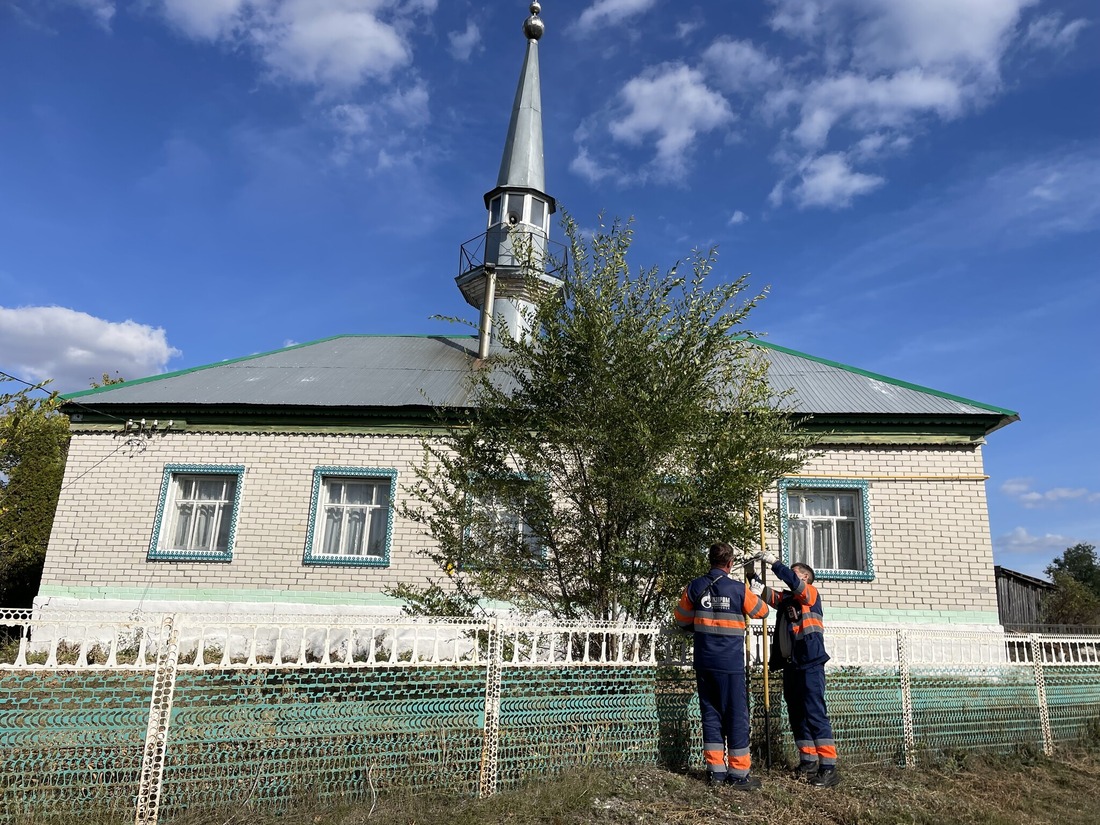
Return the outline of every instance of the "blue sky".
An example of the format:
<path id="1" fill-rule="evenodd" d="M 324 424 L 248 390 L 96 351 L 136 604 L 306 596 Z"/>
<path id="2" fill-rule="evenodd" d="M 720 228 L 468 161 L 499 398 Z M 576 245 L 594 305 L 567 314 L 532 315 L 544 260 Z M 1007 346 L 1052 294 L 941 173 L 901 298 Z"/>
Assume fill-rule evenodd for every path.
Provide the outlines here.
<path id="1" fill-rule="evenodd" d="M 600 214 L 635 218 L 634 264 L 666 267 L 695 249 L 718 245 L 723 278 L 751 271 L 753 288 L 772 288 L 751 326 L 774 343 L 1019 412 L 1022 420 L 992 435 L 984 453 L 996 563 L 1036 575 L 1064 548 L 1083 540 L 1100 546 L 1100 332 L 1100 11 L 1088 0 L 724 0 L 546 0 L 540 48 L 548 191 L 587 228 Z M 456 332 L 431 315 L 470 315 L 454 283 L 460 244 L 484 229 L 483 195 L 494 183 L 522 53 L 526 3 L 498 0 L 3 0 L 0 14 L 0 370 L 74 391 L 105 371 L 132 378 L 209 363 L 338 334 Z"/>

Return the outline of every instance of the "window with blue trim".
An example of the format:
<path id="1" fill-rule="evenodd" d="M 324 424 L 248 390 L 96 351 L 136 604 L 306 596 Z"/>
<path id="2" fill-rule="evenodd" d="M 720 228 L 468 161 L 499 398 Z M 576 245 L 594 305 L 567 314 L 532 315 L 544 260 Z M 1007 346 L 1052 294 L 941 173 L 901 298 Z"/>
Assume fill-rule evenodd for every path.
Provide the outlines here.
<path id="1" fill-rule="evenodd" d="M 871 580 L 874 576 L 868 501 L 868 486 L 865 481 L 855 480 L 798 478 L 781 481 L 786 560 L 790 564 L 798 562 L 806 564 L 814 569 L 816 577 L 824 579 Z"/>
<path id="2" fill-rule="evenodd" d="M 315 469 L 310 522 L 304 561 L 308 564 L 359 566 L 388 566 L 393 514 L 392 500 L 397 474 L 395 469 L 320 467 Z"/>
<path id="3" fill-rule="evenodd" d="M 205 561 L 229 562 L 232 558 L 244 467 L 209 465 L 167 465 L 164 470 L 159 506 L 148 558 L 152 560 Z"/>

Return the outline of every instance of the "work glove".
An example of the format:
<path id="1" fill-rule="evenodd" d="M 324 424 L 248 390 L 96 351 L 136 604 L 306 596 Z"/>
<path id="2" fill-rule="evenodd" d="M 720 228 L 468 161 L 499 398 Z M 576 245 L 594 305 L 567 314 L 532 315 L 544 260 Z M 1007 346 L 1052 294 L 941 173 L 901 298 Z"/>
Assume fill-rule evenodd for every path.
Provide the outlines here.
<path id="1" fill-rule="evenodd" d="M 752 593 L 758 596 L 762 595 L 765 585 L 759 578 L 755 578 L 750 581 L 749 588 Z"/>
<path id="2" fill-rule="evenodd" d="M 762 554 L 762 559 L 770 566 L 775 564 L 778 560 L 778 556 L 774 553 L 769 550 L 765 550 Z"/>

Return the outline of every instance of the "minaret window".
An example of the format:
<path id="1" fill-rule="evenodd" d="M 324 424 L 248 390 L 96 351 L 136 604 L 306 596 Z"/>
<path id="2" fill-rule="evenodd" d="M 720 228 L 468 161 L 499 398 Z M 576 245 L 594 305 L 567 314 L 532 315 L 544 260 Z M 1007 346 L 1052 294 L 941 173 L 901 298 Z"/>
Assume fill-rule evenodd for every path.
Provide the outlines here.
<path id="1" fill-rule="evenodd" d="M 491 200 L 490 207 L 489 226 L 493 226 L 498 225 L 501 221 L 502 196 L 497 196 Z"/>
<path id="2" fill-rule="evenodd" d="M 546 221 L 546 204 L 542 201 L 536 198 L 531 198 L 531 210 L 530 223 L 537 228 L 542 230 L 545 234 L 547 232 Z"/>
<path id="3" fill-rule="evenodd" d="M 511 226 L 523 221 L 525 195 L 517 193 L 512 193 L 507 195 L 506 221 Z"/>

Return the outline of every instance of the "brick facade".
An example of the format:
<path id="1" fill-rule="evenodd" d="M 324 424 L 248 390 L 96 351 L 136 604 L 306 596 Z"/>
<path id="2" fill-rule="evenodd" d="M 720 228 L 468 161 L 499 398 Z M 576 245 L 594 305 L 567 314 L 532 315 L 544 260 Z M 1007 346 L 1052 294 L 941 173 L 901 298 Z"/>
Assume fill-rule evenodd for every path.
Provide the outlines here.
<path id="1" fill-rule="evenodd" d="M 395 606 L 383 591 L 401 582 L 423 583 L 430 571 L 416 552 L 429 540 L 411 523 L 395 513 L 388 567 L 367 568 L 303 564 L 314 471 L 319 466 L 392 468 L 397 471 L 397 497 L 413 479 L 411 468 L 424 457 L 419 436 L 391 434 L 162 433 L 128 445 L 125 433 L 74 432 L 38 603 L 59 599 L 165 600 L 238 603 L 262 603 Z M 924 446 L 829 447 L 808 463 L 801 474 L 807 477 L 857 479 L 867 483 L 875 577 L 870 582 L 819 581 L 831 618 L 856 621 L 990 623 L 996 621 L 996 595 L 980 446 Z M 231 562 L 152 561 L 148 558 L 166 465 L 244 465 L 235 543 Z"/>

